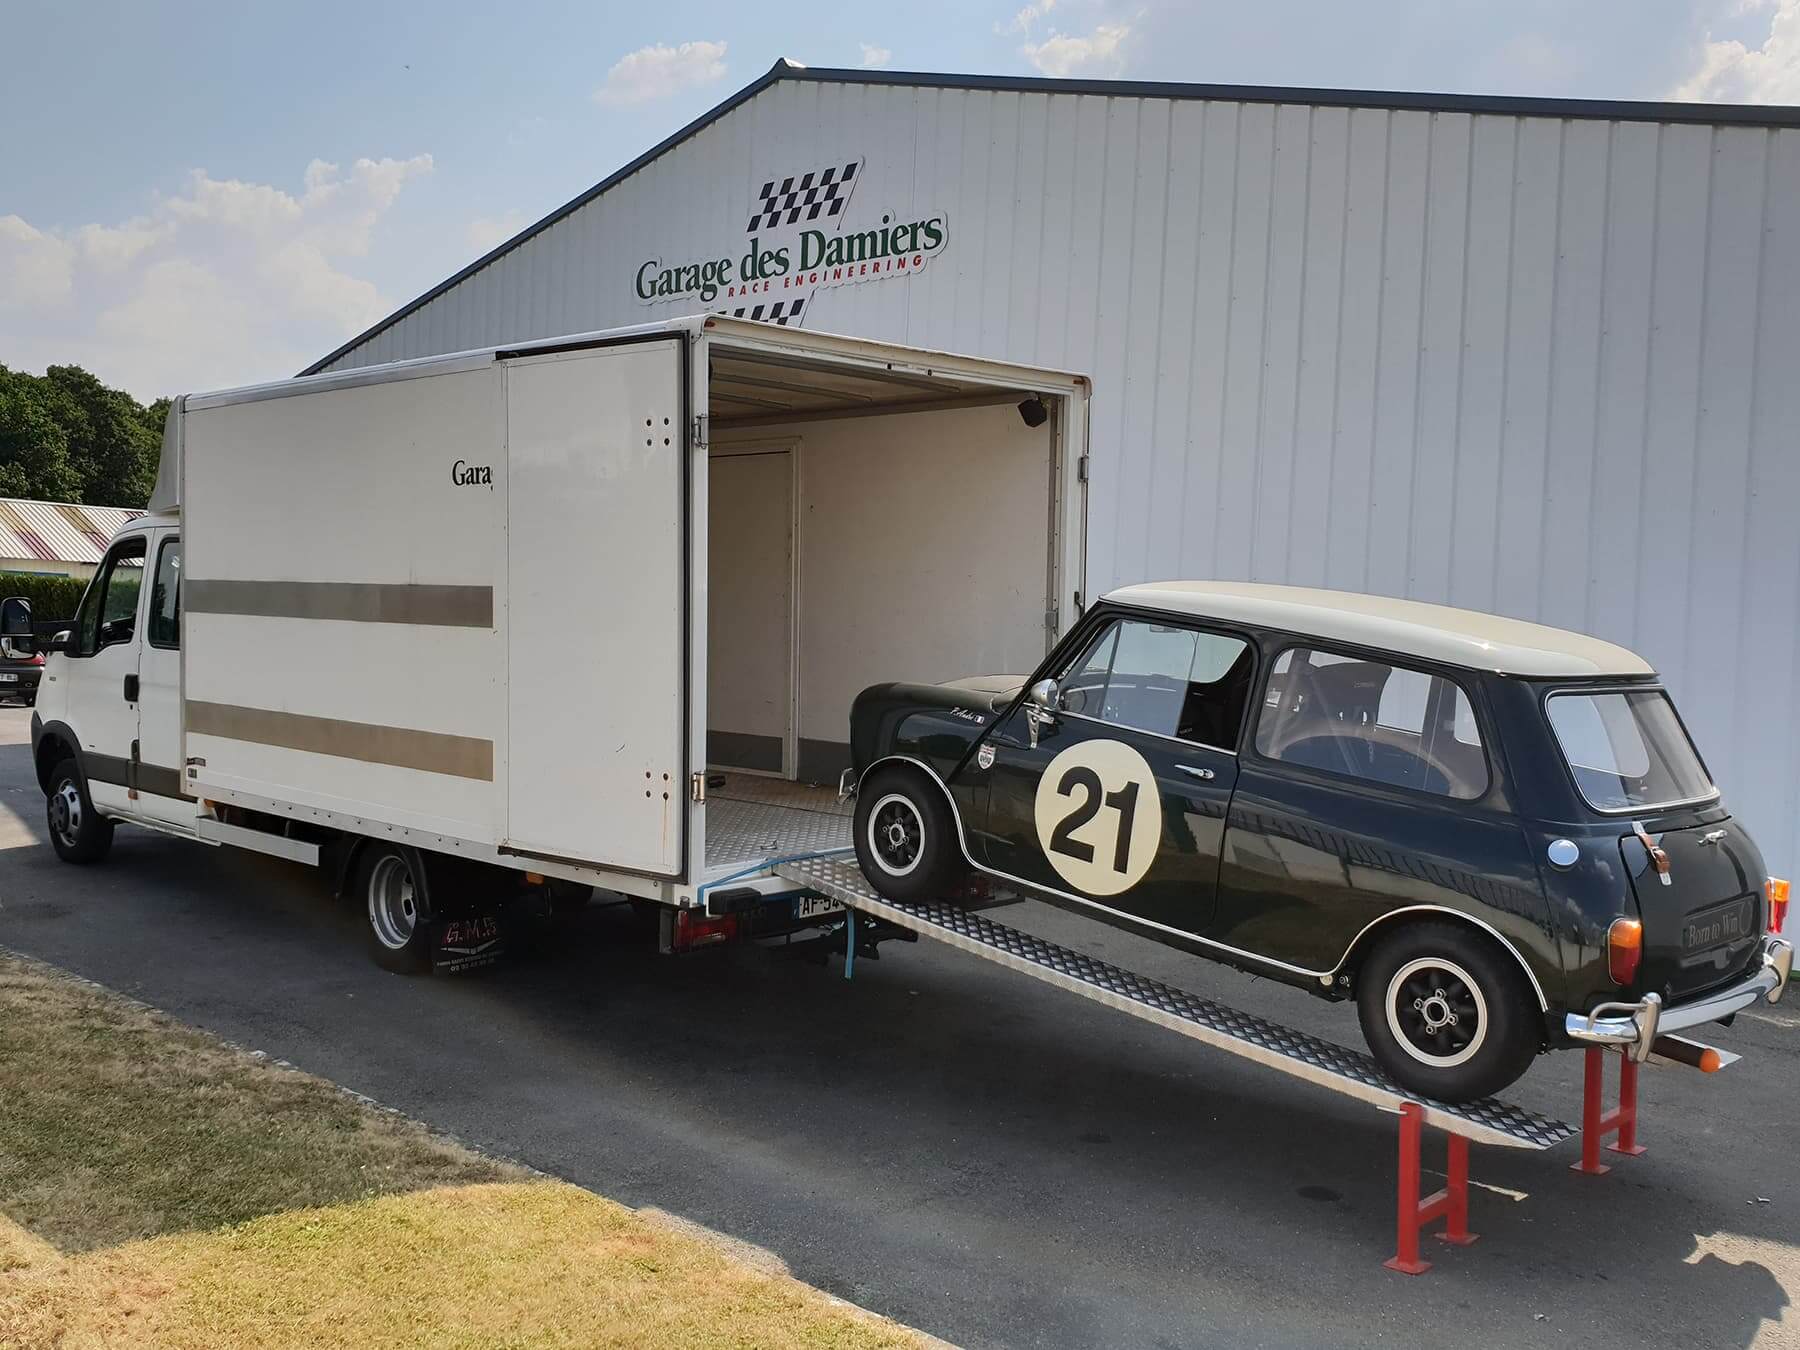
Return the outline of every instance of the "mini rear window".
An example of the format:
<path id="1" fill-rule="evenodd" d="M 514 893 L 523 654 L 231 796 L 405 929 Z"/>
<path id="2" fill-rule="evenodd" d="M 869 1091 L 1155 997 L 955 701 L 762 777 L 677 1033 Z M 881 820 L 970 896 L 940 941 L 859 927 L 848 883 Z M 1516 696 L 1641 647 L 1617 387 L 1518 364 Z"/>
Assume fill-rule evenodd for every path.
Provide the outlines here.
<path id="1" fill-rule="evenodd" d="M 1589 805 L 1600 811 L 1640 810 L 1706 800 L 1717 792 L 1665 693 L 1660 690 L 1623 690 L 1615 692 L 1581 691 L 1554 694 L 1546 701 L 1548 716 L 1576 784 Z"/>

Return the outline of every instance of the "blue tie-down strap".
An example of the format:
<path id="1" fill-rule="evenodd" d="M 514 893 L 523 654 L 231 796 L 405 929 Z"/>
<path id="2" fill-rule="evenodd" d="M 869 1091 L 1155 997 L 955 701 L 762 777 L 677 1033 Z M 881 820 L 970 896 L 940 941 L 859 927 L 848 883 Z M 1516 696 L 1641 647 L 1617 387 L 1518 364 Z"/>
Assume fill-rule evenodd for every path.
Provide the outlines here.
<path id="1" fill-rule="evenodd" d="M 855 941 L 855 909 L 846 908 L 846 948 L 844 970 L 844 977 L 847 981 L 853 978 L 854 962 L 856 946 Z"/>
<path id="2" fill-rule="evenodd" d="M 812 860 L 832 858 L 854 852 L 851 847 L 834 849 L 768 858 L 752 866 L 700 886 L 695 896 L 704 907 L 706 895 L 710 890 L 768 872 L 779 865 Z"/>

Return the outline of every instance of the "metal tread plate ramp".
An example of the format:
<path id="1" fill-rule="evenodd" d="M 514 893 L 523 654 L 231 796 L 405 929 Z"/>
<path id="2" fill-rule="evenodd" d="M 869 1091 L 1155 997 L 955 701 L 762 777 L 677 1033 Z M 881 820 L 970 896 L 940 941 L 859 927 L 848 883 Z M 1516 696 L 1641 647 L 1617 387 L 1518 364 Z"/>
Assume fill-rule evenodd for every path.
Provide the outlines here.
<path id="1" fill-rule="evenodd" d="M 863 914 L 931 938 L 1214 1047 L 1400 1115 L 1399 1251 L 1389 1267 L 1413 1275 L 1430 1267 L 1417 1256 L 1419 1227 L 1439 1217 L 1447 1220 L 1446 1240 L 1460 1244 L 1475 1240 L 1467 1231 L 1467 1149 L 1469 1142 L 1532 1150 L 1546 1150 L 1576 1135 L 1575 1127 L 1493 1098 L 1462 1105 L 1419 1099 L 1386 1076 L 1368 1055 L 1243 1012 L 995 922 L 959 906 L 943 902 L 897 903 L 880 897 L 867 883 L 854 859 L 841 853 L 778 863 L 774 872 Z M 1420 1201 L 1420 1127 L 1429 1124 L 1449 1134 L 1448 1187 Z"/>

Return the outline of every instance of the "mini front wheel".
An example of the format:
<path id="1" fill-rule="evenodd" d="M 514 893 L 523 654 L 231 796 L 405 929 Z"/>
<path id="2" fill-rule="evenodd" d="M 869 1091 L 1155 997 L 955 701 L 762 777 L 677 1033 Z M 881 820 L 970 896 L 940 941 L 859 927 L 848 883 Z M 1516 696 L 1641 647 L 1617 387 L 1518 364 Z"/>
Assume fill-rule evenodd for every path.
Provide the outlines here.
<path id="1" fill-rule="evenodd" d="M 908 903 L 943 898 L 958 886 L 967 873 L 953 815 L 941 789 L 921 772 L 906 766 L 894 766 L 874 771 L 859 789 L 854 826 L 854 846 L 863 874 L 875 889 L 885 898 Z"/>
<path id="2" fill-rule="evenodd" d="M 1543 1043 L 1538 1005 L 1511 957 L 1489 939 L 1455 923 L 1423 922 L 1399 927 L 1382 938 L 1363 963 L 1357 977 L 1357 1003 L 1364 1036 L 1381 1067 L 1411 1093 L 1455 1104 L 1499 1093 L 1523 1074 Z"/>

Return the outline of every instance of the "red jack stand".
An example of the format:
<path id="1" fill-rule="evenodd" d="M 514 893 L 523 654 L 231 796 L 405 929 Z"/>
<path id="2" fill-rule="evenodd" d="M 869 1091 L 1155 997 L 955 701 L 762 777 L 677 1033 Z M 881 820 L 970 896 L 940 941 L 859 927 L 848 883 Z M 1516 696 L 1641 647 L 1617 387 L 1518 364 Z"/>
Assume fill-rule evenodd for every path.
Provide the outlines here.
<path id="1" fill-rule="evenodd" d="M 1600 1141 L 1609 1134 L 1617 1133 L 1617 1142 L 1608 1146 L 1609 1151 L 1630 1156 L 1640 1155 L 1647 1150 L 1636 1139 L 1638 1113 L 1637 1084 L 1639 1065 L 1621 1051 L 1619 1104 L 1614 1110 L 1603 1112 L 1605 1048 L 1591 1045 L 1585 1053 L 1582 1129 L 1582 1159 L 1570 1169 L 1588 1175 L 1600 1175 L 1610 1171 L 1609 1166 L 1599 1161 Z"/>
<path id="2" fill-rule="evenodd" d="M 1468 1138 L 1454 1134 L 1447 1136 L 1447 1186 L 1421 1201 L 1421 1150 L 1423 1126 L 1423 1107 L 1410 1101 L 1400 1107 L 1397 1248 L 1395 1256 L 1383 1263 L 1387 1268 L 1410 1275 L 1421 1275 L 1432 1265 L 1419 1257 L 1419 1238 L 1421 1227 L 1443 1217 L 1446 1222 L 1445 1231 L 1436 1235 L 1441 1241 L 1464 1246 L 1474 1243 L 1478 1236 L 1468 1231 Z"/>

